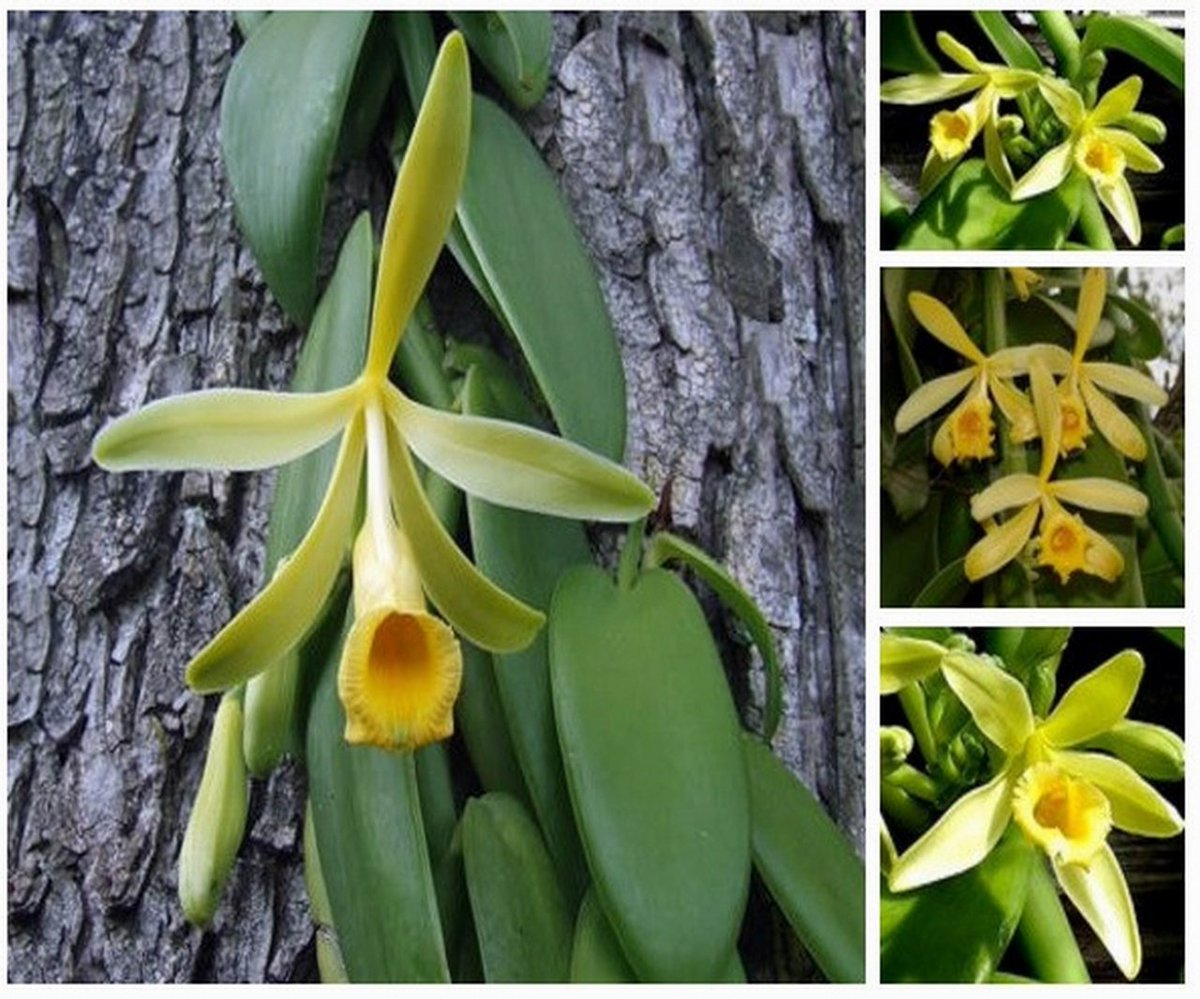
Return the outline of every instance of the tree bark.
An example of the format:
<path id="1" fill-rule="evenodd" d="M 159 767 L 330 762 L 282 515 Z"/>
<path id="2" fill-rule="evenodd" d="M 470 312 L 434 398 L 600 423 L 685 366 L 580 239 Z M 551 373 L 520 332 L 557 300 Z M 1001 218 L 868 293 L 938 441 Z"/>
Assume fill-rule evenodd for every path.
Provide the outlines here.
<path id="1" fill-rule="evenodd" d="M 184 688 L 181 666 L 260 586 L 271 475 L 104 475 L 89 461 L 90 440 L 107 419 L 163 395 L 216 384 L 286 388 L 299 336 L 271 298 L 237 230 L 217 136 L 220 92 L 239 39 L 226 14 L 10 14 L 9 19 L 9 639 L 9 977 L 14 980 L 298 980 L 316 975 L 300 858 L 303 774 L 290 764 L 254 788 L 246 841 L 213 926 L 206 934 L 187 926 L 176 903 L 174 865 L 203 762 L 213 708 Z M 863 822 L 863 320 L 862 19 L 860 15 L 622 14 L 557 16 L 551 92 L 525 123 L 556 172 L 595 261 L 620 339 L 630 388 L 630 465 L 658 489 L 670 479 L 674 526 L 723 560 L 759 601 L 774 629 L 785 670 L 785 719 L 774 746 L 861 847 Z M 354 210 L 385 205 L 390 180 L 378 163 L 343 169 L 329 192 L 327 261 Z M 726 641 L 731 677 L 750 676 L 741 698 L 747 723 L 756 726 L 763 687 L 758 657 Z"/>

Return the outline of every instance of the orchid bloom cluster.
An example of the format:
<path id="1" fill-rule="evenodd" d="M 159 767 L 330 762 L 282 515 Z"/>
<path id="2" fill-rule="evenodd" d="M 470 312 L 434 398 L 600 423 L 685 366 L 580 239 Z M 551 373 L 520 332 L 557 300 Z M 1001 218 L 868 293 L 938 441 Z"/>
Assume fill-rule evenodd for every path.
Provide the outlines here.
<path id="1" fill-rule="evenodd" d="M 1025 686 L 991 659 L 960 648 L 947 649 L 928 641 L 885 635 L 895 648 L 884 645 L 881 691 L 890 693 L 939 671 L 996 752 L 999 762 L 991 779 L 960 797 L 914 844 L 891 861 L 887 881 L 892 892 L 905 892 L 955 875 L 980 864 L 1014 820 L 1030 842 L 1044 851 L 1064 892 L 1089 923 L 1127 979 L 1137 977 L 1141 962 L 1141 944 L 1136 915 L 1122 870 L 1107 839 L 1111 828 L 1146 837 L 1173 837 L 1183 830 L 1182 816 L 1130 764 L 1115 756 L 1077 748 L 1102 743 L 1105 737 L 1130 725 L 1145 725 L 1126 720 L 1144 672 L 1143 658 L 1133 649 L 1121 652 L 1073 684 L 1046 718 L 1035 717 Z"/>
<path id="2" fill-rule="evenodd" d="M 1059 187 L 1075 169 L 1087 176 L 1098 197 L 1134 246 L 1141 242 L 1141 225 L 1137 205 L 1124 172 L 1128 170 L 1151 173 L 1163 170 L 1163 162 L 1126 126 L 1136 118 L 1153 124 L 1155 137 L 1162 140 L 1162 122 L 1135 111 L 1142 87 L 1141 77 L 1130 76 L 1099 98 L 1090 110 L 1076 90 L 1063 80 L 1029 71 L 981 62 L 970 50 L 944 31 L 937 33 L 937 45 L 964 73 L 915 73 L 889 80 L 880 85 L 882 101 L 910 105 L 943 101 L 973 91 L 977 95 L 953 111 L 939 110 L 930 121 L 930 146 L 919 183 L 922 197 L 934 188 L 969 150 L 979 132 L 983 132 L 985 161 L 997 183 L 1017 202 Z M 1060 124 L 1066 138 L 1039 158 L 1020 179 L 1015 179 L 1004 145 L 1004 134 L 1018 136 L 1024 124 L 1020 116 L 998 114 L 1001 99 L 1014 99 L 1030 91 L 1041 94 Z"/>
<path id="3" fill-rule="evenodd" d="M 1079 570 L 1112 582 L 1123 572 L 1124 559 L 1116 547 L 1062 504 L 1099 512 L 1141 517 L 1149 510 L 1147 497 L 1129 484 L 1101 477 L 1052 478 L 1060 459 L 1084 448 L 1092 431 L 1089 416 L 1102 436 L 1128 460 L 1144 460 L 1147 446 L 1138 428 L 1103 391 L 1162 406 L 1167 394 L 1148 376 L 1126 365 L 1085 360 L 1101 318 L 1107 290 L 1104 270 L 1089 269 L 1083 277 L 1075 320 L 1074 352 L 1049 343 L 1000 350 L 987 357 L 972 340 L 947 306 L 923 292 L 909 293 L 910 311 L 925 329 L 969 362 L 963 369 L 933 379 L 917 388 L 899 408 L 894 423 L 897 433 L 905 433 L 966 390 L 961 401 L 939 427 L 933 439 L 932 453 L 944 465 L 994 457 L 995 430 L 991 402 L 993 398 L 1008 422 L 1009 439 L 1015 444 L 1041 439 L 1041 462 L 1038 474 L 1020 472 L 1002 476 L 971 498 L 971 515 L 987 532 L 967 553 L 963 571 L 971 582 L 992 574 L 1023 553 L 1038 527 L 1032 554 L 1037 565 L 1054 569 L 1063 585 Z M 1032 272 L 1017 268 L 1012 277 L 1019 297 L 1027 297 L 1041 278 Z M 1028 376 L 1033 400 L 1014 384 L 1016 376 Z M 994 518 L 1005 511 L 1016 511 L 999 525 Z"/>
<path id="4" fill-rule="evenodd" d="M 186 670 L 188 684 L 203 693 L 235 687 L 272 666 L 297 645 L 319 617 L 352 540 L 354 621 L 343 647 L 337 684 L 347 717 L 345 735 L 349 742 L 406 750 L 449 736 L 463 665 L 456 633 L 491 651 L 511 651 L 527 646 L 543 623 L 543 615 L 499 589 L 470 563 L 438 520 L 424 492 L 413 456 L 456 486 L 500 505 L 580 519 L 628 521 L 643 515 L 653 506 L 653 493 L 625 469 L 570 442 L 508 422 L 440 412 L 410 400 L 388 380 L 388 367 L 452 222 L 466 164 L 470 131 L 471 87 L 467 52 L 460 34 L 452 33 L 442 45 L 394 190 L 383 235 L 365 367 L 355 382 L 334 391 L 308 394 L 225 389 L 194 392 L 155 402 L 110 424 L 95 440 L 95 461 L 109 471 L 201 469 L 254 470 L 293 460 L 341 433 L 341 444 L 325 496 L 309 531 L 262 592 L 195 656 Z M 363 479 L 366 511 L 354 538 Z M 427 597 L 450 624 L 427 612 Z"/>

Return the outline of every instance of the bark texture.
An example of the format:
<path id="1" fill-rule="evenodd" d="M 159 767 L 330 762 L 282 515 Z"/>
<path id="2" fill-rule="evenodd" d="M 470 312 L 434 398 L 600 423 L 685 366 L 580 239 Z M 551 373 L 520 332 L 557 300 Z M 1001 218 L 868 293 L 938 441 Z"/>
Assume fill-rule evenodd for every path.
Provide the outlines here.
<path id="1" fill-rule="evenodd" d="M 298 849 L 304 778 L 290 765 L 254 788 L 246 842 L 210 933 L 185 924 L 175 898 L 175 868 L 182 831 L 203 763 L 212 708 L 183 687 L 182 664 L 260 585 L 270 475 L 104 475 L 89 462 L 90 441 L 103 422 L 152 398 L 208 385 L 287 386 L 298 336 L 275 305 L 237 231 L 217 137 L 219 98 L 238 36 L 225 14 L 9 15 L 8 725 L 9 973 L 10 980 L 297 980 L 316 974 Z M 552 90 L 525 123 L 555 169 L 594 257 L 621 341 L 630 388 L 630 465 L 658 488 L 670 477 L 673 524 L 723 560 L 759 601 L 776 631 L 786 675 L 785 720 L 775 746 L 861 847 L 863 815 L 862 17 L 857 15 L 621 14 L 557 16 Z M 341 172 L 331 191 L 327 228 L 338 235 L 358 207 L 384 204 L 389 177 L 364 165 Z M 763 684 L 756 657 L 732 641 L 730 662 L 749 667 L 744 717 L 756 725 Z"/>

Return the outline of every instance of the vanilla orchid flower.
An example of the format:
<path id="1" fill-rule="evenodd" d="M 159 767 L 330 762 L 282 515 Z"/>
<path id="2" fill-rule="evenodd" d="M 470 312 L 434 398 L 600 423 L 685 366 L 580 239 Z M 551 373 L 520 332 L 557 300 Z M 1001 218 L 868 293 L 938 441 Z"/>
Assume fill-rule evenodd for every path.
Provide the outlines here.
<path id="1" fill-rule="evenodd" d="M 1004 755 L 1000 769 L 988 782 L 962 796 L 916 842 L 892 862 L 887 877 L 892 892 L 903 892 L 956 875 L 977 865 L 989 854 L 1013 818 L 1030 841 L 1044 850 L 1065 893 L 1088 922 L 1127 979 L 1135 978 L 1141 966 L 1141 944 L 1136 915 L 1122 871 L 1106 837 L 1111 827 L 1147 837 L 1172 837 L 1184 828 L 1177 810 L 1125 763 L 1112 756 L 1073 749 L 1109 731 L 1125 720 L 1143 675 L 1144 663 L 1138 652 L 1127 649 L 1075 682 L 1045 720 L 1035 717 L 1026 690 L 1019 681 L 984 658 L 967 652 L 948 651 L 937 667 L 987 739 Z"/>
<path id="2" fill-rule="evenodd" d="M 1141 242 L 1141 226 L 1137 205 L 1125 174 L 1126 168 L 1139 172 L 1157 172 L 1163 169 L 1162 161 L 1133 133 L 1116 126 L 1134 110 L 1142 89 L 1141 77 L 1131 76 L 1102 96 L 1091 110 L 1086 109 L 1082 98 L 1074 89 L 1058 80 L 1039 77 L 1036 84 L 1056 115 L 1069 130 L 1068 139 L 1049 151 L 1012 187 L 1011 195 L 1014 201 L 1030 198 L 1059 186 L 1075 167 L 1088 176 L 1101 202 L 1116 220 L 1133 246 Z"/>
<path id="3" fill-rule="evenodd" d="M 1148 510 L 1148 499 L 1131 485 L 1104 478 L 1050 479 L 1058 459 L 1062 419 L 1053 379 L 1040 352 L 1029 365 L 1035 412 L 1042 439 L 1042 455 L 1039 474 L 1013 473 L 998 479 L 971 498 L 971 514 L 978 522 L 988 521 L 1002 511 L 1020 508 L 1001 525 L 991 530 L 966 553 L 963 573 L 973 582 L 997 571 L 1023 551 L 1041 514 L 1040 532 L 1036 547 L 1038 564 L 1054 569 L 1064 585 L 1074 571 L 1081 570 L 1111 582 L 1121 574 L 1125 563 L 1119 551 L 1102 535 L 1062 507 L 1063 502 L 1094 511 L 1141 516 Z"/>
<path id="4" fill-rule="evenodd" d="M 984 135 L 985 159 L 997 182 L 1007 189 L 1013 184 L 1013 175 L 1004 153 L 997 125 L 999 100 L 1012 98 L 1033 86 L 1039 77 L 1030 71 L 980 61 L 971 50 L 944 31 L 939 31 L 936 38 L 939 47 L 964 73 L 916 73 L 885 81 L 880 88 L 880 97 L 884 102 L 908 105 L 936 102 L 969 93 L 976 95 L 956 109 L 938 111 L 930 121 L 930 147 L 923 168 L 919 187 L 922 195 L 933 189 L 968 151 L 981 131 Z"/>
<path id="5" fill-rule="evenodd" d="M 1076 338 L 1072 354 L 1053 346 L 1047 347 L 1043 354 L 1053 374 L 1064 376 L 1058 387 L 1062 414 L 1061 453 L 1065 455 L 1074 450 L 1085 447 L 1085 439 L 1091 432 L 1088 421 L 1089 413 L 1102 436 L 1119 452 L 1132 460 L 1145 460 L 1147 444 L 1136 424 L 1101 390 L 1160 406 L 1167 402 L 1167 393 L 1148 376 L 1128 366 L 1109 362 L 1088 361 L 1084 359 L 1098 326 L 1105 302 L 1107 278 L 1105 269 L 1091 268 L 1085 274 L 1081 285 L 1075 320 Z"/>
<path id="6" fill-rule="evenodd" d="M 967 366 L 956 372 L 935 378 L 918 387 L 904 402 L 896 413 L 894 424 L 897 433 L 904 433 L 960 395 L 962 399 L 936 432 L 932 445 L 933 454 L 943 464 L 993 457 L 994 426 L 991 399 L 994 398 L 1010 425 L 1010 438 L 1017 443 L 1036 437 L 1037 429 L 1033 409 L 1026 397 L 1012 382 L 1013 377 L 1026 371 L 1031 353 L 1029 348 L 1007 348 L 988 356 L 974 343 L 948 307 L 933 296 L 915 291 L 908 295 L 908 305 L 919 323 L 941 342 L 969 362 Z"/>
<path id="7" fill-rule="evenodd" d="M 446 413 L 419 405 L 388 381 L 388 366 L 451 225 L 466 165 L 470 131 L 471 88 L 468 55 L 457 31 L 443 42 L 396 183 L 384 230 L 365 367 L 354 383 L 332 391 L 310 394 L 224 389 L 193 392 L 152 403 L 110 424 L 93 443 L 94 460 L 107 470 L 259 469 L 294 459 L 341 433 L 340 447 L 324 499 L 308 532 L 268 585 L 193 658 L 186 670 L 188 683 L 201 693 L 231 688 L 269 667 L 302 639 L 321 612 L 353 536 L 365 455 L 365 516 L 352 552 L 355 618 L 339 666 L 339 691 L 347 714 L 346 739 L 408 750 L 449 734 L 461 673 L 461 652 L 452 629 L 426 611 L 426 597 L 458 633 L 485 649 L 510 652 L 530 643 L 545 616 L 499 589 L 472 565 L 439 522 L 423 491 L 413 456 L 454 485 L 497 504 L 573 518 L 628 522 L 647 513 L 655 500 L 650 490 L 627 470 L 560 438 L 508 422 Z"/>

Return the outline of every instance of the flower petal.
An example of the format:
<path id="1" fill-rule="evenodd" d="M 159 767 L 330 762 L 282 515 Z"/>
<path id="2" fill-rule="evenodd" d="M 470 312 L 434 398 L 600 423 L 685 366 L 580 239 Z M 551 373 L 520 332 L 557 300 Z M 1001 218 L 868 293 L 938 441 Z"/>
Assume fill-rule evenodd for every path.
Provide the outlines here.
<path id="1" fill-rule="evenodd" d="M 1081 359 L 1089 348 L 1100 320 L 1106 299 L 1107 274 L 1103 268 L 1089 268 L 1085 273 L 1081 284 L 1077 306 L 1075 323 L 1076 339 L 1073 356 L 1076 361 Z"/>
<path id="2" fill-rule="evenodd" d="M 1072 167 L 1072 157 L 1073 143 L 1069 140 L 1050 150 L 1015 183 L 1010 193 L 1013 201 L 1025 200 L 1058 187 L 1067 177 Z"/>
<path id="3" fill-rule="evenodd" d="M 496 419 L 447 413 L 420 405 L 393 388 L 385 394 L 388 413 L 403 438 L 425 465 L 465 491 L 499 505 L 558 516 L 604 521 L 631 521 L 651 511 L 656 497 L 646 485 L 620 465 L 596 455 L 574 443 L 534 429 Z"/>
<path id="4" fill-rule="evenodd" d="M 964 574 L 973 582 L 997 571 L 1017 556 L 1022 550 L 1030 538 L 1039 513 L 1039 505 L 1031 504 L 997 528 L 991 530 L 968 551 L 964 563 Z"/>
<path id="5" fill-rule="evenodd" d="M 395 438 L 391 432 L 389 441 L 392 494 L 398 517 L 410 542 L 426 594 L 455 630 L 480 647 L 496 653 L 521 650 L 531 642 L 544 622 L 544 615 L 506 593 L 485 577 L 463 554 L 437 518 L 424 493 L 407 447 Z"/>
<path id="6" fill-rule="evenodd" d="M 1075 682 L 1062 697 L 1054 710 L 1039 727 L 1039 734 L 1055 748 L 1075 745 L 1106 731 L 1126 715 L 1137 691 L 1144 671 L 1143 659 L 1136 650 L 1124 650 Z"/>
<path id="7" fill-rule="evenodd" d="M 1089 477 L 1073 479 L 1059 479 L 1047 484 L 1047 491 L 1061 502 L 1099 512 L 1122 514 L 1136 517 L 1144 515 L 1148 508 L 1148 499 L 1144 494 L 1129 484 L 1101 477 Z"/>
<path id="8" fill-rule="evenodd" d="M 1142 90 L 1143 83 L 1140 77 L 1134 75 L 1127 78 L 1104 94 L 1098 101 L 1088 116 L 1090 123 L 1094 126 L 1108 125 L 1125 117 L 1136 106 Z"/>
<path id="9" fill-rule="evenodd" d="M 880 659 L 880 695 L 892 694 L 906 685 L 923 679 L 937 670 L 946 652 L 945 647 L 930 640 L 884 632 L 881 638 Z"/>
<path id="10" fill-rule="evenodd" d="M 1055 761 L 1063 768 L 1085 779 L 1100 789 L 1110 801 L 1113 825 L 1127 832 L 1147 837 L 1164 838 L 1175 836 L 1183 830 L 1184 822 L 1175 807 L 1163 797 L 1129 765 L 1113 757 L 1096 753 L 1074 752 L 1055 753 Z"/>
<path id="11" fill-rule="evenodd" d="M 153 402 L 111 423 L 96 438 L 92 451 L 95 462 L 108 471 L 205 469 L 254 470 L 288 462 L 320 446 L 348 422 L 358 402 L 358 389 L 354 385 L 324 393 L 284 393 L 242 389 L 213 389 L 182 394 Z"/>
<path id="12" fill-rule="evenodd" d="M 944 466 L 948 467 L 953 463 L 955 456 L 952 433 L 953 413 L 942 421 L 937 430 L 931 443 L 931 450 L 935 458 Z"/>
<path id="13" fill-rule="evenodd" d="M 1168 393 L 1149 376 L 1134 368 L 1115 363 L 1088 361 L 1082 367 L 1082 373 L 1097 386 L 1109 392 L 1153 405 L 1160 406 L 1165 405 L 1168 399 Z"/>
<path id="14" fill-rule="evenodd" d="M 986 359 L 979 347 L 973 342 L 957 319 L 946 305 L 932 296 L 918 291 L 912 291 L 907 298 L 910 309 L 920 324 L 943 344 L 977 365 L 983 365 Z"/>
<path id="15" fill-rule="evenodd" d="M 904 433 L 940 409 L 962 392 L 978 374 L 976 368 L 970 367 L 931 380 L 921 385 L 906 399 L 897 412 L 895 418 L 895 428 L 897 433 Z"/>
<path id="16" fill-rule="evenodd" d="M 386 373 L 409 316 L 437 260 L 455 212 L 467 160 L 470 137 L 471 85 L 467 48 L 459 32 L 450 33 L 442 44 L 396 181 L 383 234 L 366 369 L 369 374 L 382 377 Z"/>
<path id="17" fill-rule="evenodd" d="M 947 32 L 940 30 L 935 35 L 936 44 L 947 57 L 957 65 L 971 73 L 978 74 L 984 72 L 984 68 L 981 62 L 968 47 L 960 42 Z"/>
<path id="18" fill-rule="evenodd" d="M 1084 532 L 1089 542 L 1085 555 L 1084 571 L 1110 582 L 1118 578 L 1124 569 L 1124 559 L 1120 551 L 1103 535 L 1089 527 L 1084 523 Z"/>
<path id="19" fill-rule="evenodd" d="M 1002 511 L 1032 503 L 1039 498 L 1041 491 L 1041 483 L 1037 476 L 1027 473 L 1013 473 L 996 480 L 980 492 L 971 497 L 970 505 L 973 518 L 978 521 L 983 521 Z"/>
<path id="20" fill-rule="evenodd" d="M 1087 377 L 1079 378 L 1079 389 L 1096 428 L 1114 448 L 1132 460 L 1141 461 L 1145 459 L 1147 445 L 1139 428 L 1115 403 L 1093 386 Z"/>
<path id="21" fill-rule="evenodd" d="M 1003 348 L 988 356 L 988 373 L 1005 379 L 1028 374 L 1029 368 L 1034 358 L 1038 358 L 1053 375 L 1060 376 L 1064 375 L 1071 369 L 1071 354 L 1057 344 L 1041 343 L 1025 346 Z"/>
<path id="22" fill-rule="evenodd" d="M 1094 183 L 1097 195 L 1108 211 L 1112 214 L 1131 243 L 1136 246 L 1140 243 L 1141 227 L 1137 204 L 1127 179 L 1122 174 L 1104 183 Z"/>
<path id="23" fill-rule="evenodd" d="M 1086 112 L 1082 98 L 1075 90 L 1062 81 L 1050 78 L 1038 78 L 1038 89 L 1061 122 L 1072 128 L 1081 122 Z"/>
<path id="24" fill-rule="evenodd" d="M 889 887 L 894 892 L 905 891 L 958 874 L 980 863 L 996 844 L 1010 820 L 1012 776 L 1007 769 L 987 783 L 963 796 L 922 836 L 893 863 L 889 876 Z"/>
<path id="25" fill-rule="evenodd" d="M 1039 476 L 1044 483 L 1048 481 L 1058 459 L 1060 449 L 1062 430 L 1061 401 L 1053 379 L 1039 354 L 1030 361 L 1030 381 L 1038 427 L 1042 441 L 1042 454 Z"/>
<path id="26" fill-rule="evenodd" d="M 1008 755 L 1016 755 L 1023 749 L 1034 728 L 1034 718 L 1028 695 L 1020 681 L 989 660 L 971 653 L 951 652 L 942 661 L 942 673 L 947 683 L 966 707 L 983 734 Z"/>
<path id="27" fill-rule="evenodd" d="M 989 380 L 989 390 L 1008 422 L 1010 439 L 1019 443 L 1031 440 L 1038 435 L 1036 419 L 1032 405 L 1025 393 L 1017 389 L 1013 383 L 1005 378 L 996 375 Z"/>
<path id="28" fill-rule="evenodd" d="M 310 529 L 290 557 L 280 567 L 269 584 L 202 649 L 188 665 L 185 676 L 190 687 L 203 693 L 226 689 L 249 679 L 272 665 L 302 639 L 316 619 L 331 590 L 351 538 L 364 448 L 363 420 L 356 415 L 345 432 L 327 491 Z"/>
<path id="29" fill-rule="evenodd" d="M 918 182 L 918 193 L 923 200 L 944 178 L 950 174 L 962 158 L 963 153 L 944 160 L 937 150 L 932 145 L 927 153 Z"/>
<path id="30" fill-rule="evenodd" d="M 1101 128 L 1094 131 L 1103 140 L 1120 149 L 1124 155 L 1127 168 L 1144 173 L 1157 173 L 1164 169 L 1163 161 L 1136 136 L 1129 132 L 1118 128 Z"/>
<path id="31" fill-rule="evenodd" d="M 995 107 L 987 118 L 984 125 L 984 141 L 985 161 L 990 171 L 997 182 L 1005 191 L 1010 191 L 1015 182 L 1015 178 L 1003 148 L 996 122 Z"/>
<path id="32" fill-rule="evenodd" d="M 1140 936 L 1135 912 L 1124 876 L 1110 846 L 1106 844 L 1086 867 L 1076 864 L 1055 864 L 1056 878 L 1064 891 L 1095 932 L 1127 979 L 1134 979 L 1140 970 L 1142 954 Z"/>
<path id="33" fill-rule="evenodd" d="M 886 103 L 909 105 L 937 102 L 977 90 L 986 83 L 986 78 L 978 74 L 919 73 L 898 77 L 882 83 L 880 87 L 880 99 Z"/>

